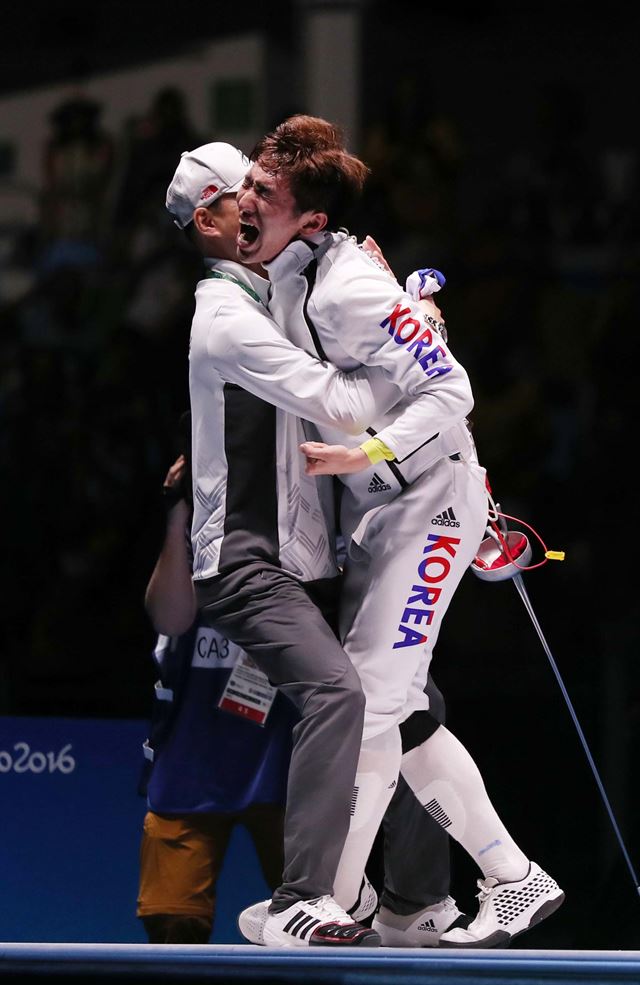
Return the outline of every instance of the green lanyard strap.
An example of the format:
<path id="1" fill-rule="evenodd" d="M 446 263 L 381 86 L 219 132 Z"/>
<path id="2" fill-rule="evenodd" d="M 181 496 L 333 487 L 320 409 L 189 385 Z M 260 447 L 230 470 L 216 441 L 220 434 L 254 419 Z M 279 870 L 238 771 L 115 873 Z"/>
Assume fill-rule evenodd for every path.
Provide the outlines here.
<path id="1" fill-rule="evenodd" d="M 246 292 L 251 297 L 260 304 L 264 304 L 257 292 L 232 275 L 225 273 L 212 270 L 213 271 L 208 271 L 206 277 L 226 280 L 234 283 Z"/>

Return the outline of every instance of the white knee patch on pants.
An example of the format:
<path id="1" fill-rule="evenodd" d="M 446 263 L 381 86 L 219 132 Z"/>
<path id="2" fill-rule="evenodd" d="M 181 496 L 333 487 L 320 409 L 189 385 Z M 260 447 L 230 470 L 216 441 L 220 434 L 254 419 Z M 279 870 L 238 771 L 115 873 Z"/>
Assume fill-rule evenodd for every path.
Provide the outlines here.
<path id="1" fill-rule="evenodd" d="M 352 804 L 350 826 L 349 831 L 353 833 L 358 831 L 369 821 L 370 813 L 370 804 L 377 801 L 381 794 L 385 784 L 383 776 L 373 773 L 356 773 Z"/>

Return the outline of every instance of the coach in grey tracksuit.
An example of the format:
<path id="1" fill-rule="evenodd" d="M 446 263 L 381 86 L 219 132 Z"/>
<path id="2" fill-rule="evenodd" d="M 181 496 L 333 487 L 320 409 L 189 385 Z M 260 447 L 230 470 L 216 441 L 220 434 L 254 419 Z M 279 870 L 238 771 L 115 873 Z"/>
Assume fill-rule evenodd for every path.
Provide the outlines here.
<path id="1" fill-rule="evenodd" d="M 212 624 L 248 652 L 271 682 L 292 700 L 302 717 L 294 730 L 294 748 L 290 768 L 285 829 L 285 867 L 282 886 L 274 893 L 272 909 L 284 909 L 296 900 L 332 894 L 335 871 L 349 823 L 349 808 L 362 734 L 364 699 L 357 674 L 315 602 L 332 607 L 338 575 L 332 534 L 325 518 L 331 515 L 331 485 L 324 486 L 304 475 L 298 445 L 306 438 L 296 412 L 357 432 L 367 411 L 368 387 L 363 384 L 364 400 L 360 399 L 357 383 L 285 342 L 266 312 L 268 282 L 232 261 L 206 260 L 210 274 L 198 284 L 190 347 L 190 386 L 193 429 L 194 497 L 193 546 L 195 587 L 199 606 Z"/>

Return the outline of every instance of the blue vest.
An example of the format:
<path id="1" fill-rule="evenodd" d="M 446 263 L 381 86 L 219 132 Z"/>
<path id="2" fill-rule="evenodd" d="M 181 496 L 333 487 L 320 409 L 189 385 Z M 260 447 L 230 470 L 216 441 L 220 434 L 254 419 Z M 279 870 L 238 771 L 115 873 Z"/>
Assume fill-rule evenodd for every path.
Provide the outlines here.
<path id="1" fill-rule="evenodd" d="M 288 699 L 278 692 L 264 726 L 219 709 L 218 703 L 234 665 L 242 653 L 241 649 L 209 627 L 197 624 L 181 637 L 158 636 L 154 657 L 161 676 L 156 684 L 150 735 L 143 747 L 147 761 L 139 791 L 146 796 L 149 808 L 157 813 L 178 814 L 198 812 L 235 812 L 257 803 L 285 803 L 292 728 L 298 719 L 298 713 Z"/>

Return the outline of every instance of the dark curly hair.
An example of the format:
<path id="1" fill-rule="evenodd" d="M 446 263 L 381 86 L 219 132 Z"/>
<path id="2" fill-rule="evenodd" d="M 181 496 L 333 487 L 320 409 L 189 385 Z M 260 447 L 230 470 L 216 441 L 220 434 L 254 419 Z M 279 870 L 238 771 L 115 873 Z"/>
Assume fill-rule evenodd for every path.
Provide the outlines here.
<path id="1" fill-rule="evenodd" d="M 326 212 L 329 228 L 337 228 L 346 218 L 360 196 L 370 170 L 364 162 L 346 150 L 342 130 L 337 126 L 321 118 L 300 114 L 288 118 L 259 140 L 250 156 L 266 172 L 279 178 L 286 177 L 298 209 L 301 213 L 309 210 Z"/>

